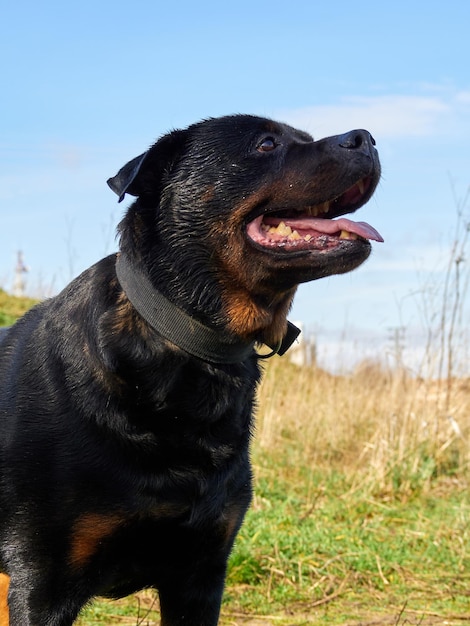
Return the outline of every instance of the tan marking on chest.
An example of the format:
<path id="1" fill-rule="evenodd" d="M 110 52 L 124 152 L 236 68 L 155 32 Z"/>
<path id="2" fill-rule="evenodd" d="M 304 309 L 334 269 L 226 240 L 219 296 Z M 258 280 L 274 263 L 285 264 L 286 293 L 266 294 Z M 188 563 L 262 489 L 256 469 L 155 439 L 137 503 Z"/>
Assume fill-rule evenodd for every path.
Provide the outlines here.
<path id="1" fill-rule="evenodd" d="M 71 538 L 71 544 L 69 558 L 70 563 L 75 567 L 79 568 L 85 566 L 93 557 L 97 552 L 104 541 L 110 537 L 124 521 L 122 517 L 118 515 L 108 515 L 93 513 L 88 513 L 79 518 L 74 525 Z"/>
<path id="2" fill-rule="evenodd" d="M 228 328 L 238 336 L 249 337 L 258 334 L 267 344 L 274 345 L 281 341 L 287 331 L 287 315 L 290 309 L 294 294 L 295 288 L 283 295 L 284 299 L 268 308 L 255 303 L 254 299 L 247 292 L 226 288 L 223 294 L 223 301 L 228 320 Z"/>

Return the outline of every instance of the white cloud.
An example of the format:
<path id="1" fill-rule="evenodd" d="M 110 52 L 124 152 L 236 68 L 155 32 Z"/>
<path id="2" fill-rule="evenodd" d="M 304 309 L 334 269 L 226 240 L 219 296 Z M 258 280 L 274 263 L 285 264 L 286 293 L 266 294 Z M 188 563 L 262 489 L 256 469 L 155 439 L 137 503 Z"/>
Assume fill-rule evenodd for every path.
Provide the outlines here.
<path id="1" fill-rule="evenodd" d="M 467 107 L 470 103 L 470 92 L 463 91 L 458 93 L 423 96 L 419 95 L 389 95 L 369 97 L 350 97 L 342 99 L 339 103 L 328 106 L 322 105 L 278 112 L 277 117 L 292 125 L 311 132 L 316 138 L 347 131 L 352 128 L 368 128 L 376 138 L 396 138 L 431 135 L 462 106 Z"/>
<path id="2" fill-rule="evenodd" d="M 470 91 L 463 91 L 459 93 L 458 92 L 456 99 L 457 102 L 466 105 L 470 105 Z"/>

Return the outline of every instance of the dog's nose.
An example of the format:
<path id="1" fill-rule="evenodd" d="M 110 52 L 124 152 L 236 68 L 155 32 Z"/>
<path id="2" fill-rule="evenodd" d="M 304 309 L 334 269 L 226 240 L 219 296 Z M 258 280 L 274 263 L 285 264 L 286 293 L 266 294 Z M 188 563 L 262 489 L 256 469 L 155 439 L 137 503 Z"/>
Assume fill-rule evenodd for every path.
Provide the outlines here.
<path id="1" fill-rule="evenodd" d="M 370 133 L 365 130 L 361 129 L 359 130 L 354 130 L 339 136 L 338 139 L 340 147 L 348 149 L 356 150 L 361 149 L 367 151 L 372 147 L 370 146 L 375 146 L 376 142 Z"/>

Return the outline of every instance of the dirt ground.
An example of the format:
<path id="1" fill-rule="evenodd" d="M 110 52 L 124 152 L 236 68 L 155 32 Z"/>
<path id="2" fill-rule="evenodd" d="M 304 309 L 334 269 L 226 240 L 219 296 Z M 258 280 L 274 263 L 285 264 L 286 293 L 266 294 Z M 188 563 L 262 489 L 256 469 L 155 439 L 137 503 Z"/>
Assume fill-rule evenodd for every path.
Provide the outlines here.
<path id="1" fill-rule="evenodd" d="M 352 621 L 342 622 L 340 626 L 439 626 L 467 626 L 470 622 L 470 616 L 462 618 L 458 617 L 454 618 L 449 618 L 433 616 L 421 616 L 407 617 L 402 621 L 397 621 L 397 615 L 390 615 L 377 617 L 371 616 Z M 292 618 L 292 621 L 276 620 L 273 621 L 268 618 L 264 619 L 247 619 L 239 618 L 235 620 L 222 622 L 223 626 L 311 626 L 320 626 L 321 622 L 317 619 L 313 620 L 303 617 Z M 333 622 L 327 622 L 333 626 Z"/>

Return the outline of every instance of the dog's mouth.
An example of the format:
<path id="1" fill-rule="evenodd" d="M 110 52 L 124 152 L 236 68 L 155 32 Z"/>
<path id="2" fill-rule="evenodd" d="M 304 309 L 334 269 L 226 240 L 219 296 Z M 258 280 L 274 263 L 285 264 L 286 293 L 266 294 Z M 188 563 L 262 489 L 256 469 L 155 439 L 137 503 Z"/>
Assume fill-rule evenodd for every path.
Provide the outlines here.
<path id="1" fill-rule="evenodd" d="M 355 222 L 341 216 L 355 211 L 370 198 L 373 185 L 373 177 L 363 177 L 337 197 L 300 209 L 268 209 L 255 216 L 250 215 L 246 228 L 247 237 L 258 247 L 273 252 L 284 253 L 298 251 L 328 251 L 347 241 L 364 242 L 368 240 L 383 242 L 383 238 L 375 228 L 365 222 Z"/>

